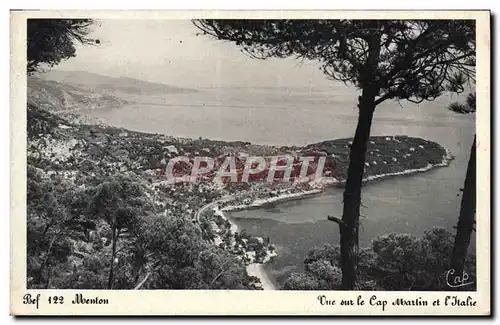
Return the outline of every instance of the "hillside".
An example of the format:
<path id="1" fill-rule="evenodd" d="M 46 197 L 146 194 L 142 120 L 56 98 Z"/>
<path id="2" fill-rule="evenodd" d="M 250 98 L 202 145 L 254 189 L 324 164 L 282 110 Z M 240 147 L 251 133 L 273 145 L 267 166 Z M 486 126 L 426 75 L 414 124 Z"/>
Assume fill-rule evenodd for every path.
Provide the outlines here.
<path id="1" fill-rule="evenodd" d="M 60 83 L 55 81 L 47 80 L 35 77 L 29 77 L 27 81 L 27 98 L 28 104 L 50 111 L 56 112 L 77 110 L 81 109 L 85 110 L 100 109 L 109 109 L 119 107 L 127 103 L 127 101 L 109 94 L 91 91 L 84 88 L 68 84 Z"/>
<path id="2" fill-rule="evenodd" d="M 83 87 L 101 92 L 116 93 L 123 93 L 132 95 L 149 94 L 161 95 L 179 93 L 197 92 L 197 90 L 170 86 L 165 84 L 146 81 L 132 78 L 122 77 L 112 77 L 81 71 L 64 71 L 53 70 L 39 75 L 43 79 L 76 86 Z"/>
<path id="3" fill-rule="evenodd" d="M 93 125 L 75 124 L 28 104 L 27 117 L 28 148 L 27 237 L 27 280 L 29 288 L 65 288 L 98 289 L 110 288 L 108 283 L 112 240 L 110 223 L 98 212 L 108 208 L 122 213 L 124 208 L 134 209 L 134 220 L 118 233 L 117 256 L 112 261 L 116 268 L 112 289 L 133 289 L 141 279 L 148 279 L 143 284 L 143 289 L 254 289 L 260 287 L 258 279 L 246 273 L 244 265 L 258 258 L 265 258 L 268 245 L 260 244 L 247 249 L 245 241 L 260 243 L 259 239 L 240 236 L 237 241 L 227 236 L 224 242 L 232 242 L 231 250 L 214 242 L 215 235 L 210 221 L 204 220 L 200 226 L 193 223 L 196 211 L 226 193 L 211 182 L 190 183 L 164 186 L 155 177 L 156 172 L 167 159 L 203 148 L 218 155 L 223 148 L 219 142 L 186 140 L 160 135 L 139 133 L 117 128 Z M 115 206 L 99 204 L 99 199 L 122 189 L 122 201 Z M 117 185 L 111 192 L 102 192 L 106 187 Z M 226 143 L 231 147 L 239 143 Z"/>
<path id="4" fill-rule="evenodd" d="M 217 163 L 229 155 L 234 157 L 239 161 L 250 155 L 304 155 L 316 157 L 328 157 L 324 173 L 335 177 L 336 185 L 341 185 L 345 179 L 348 162 L 348 149 L 351 139 L 342 139 L 324 142 L 303 147 L 277 147 L 255 146 L 247 143 L 173 138 L 165 135 L 140 133 L 113 127 L 73 123 L 28 104 L 28 135 L 27 152 L 28 174 L 28 288 L 106 288 L 110 265 L 116 265 L 117 271 L 112 288 L 131 289 L 143 278 L 148 279 L 143 285 L 143 289 L 251 289 L 260 287 L 258 278 L 250 276 L 244 269 L 254 263 L 264 263 L 280 252 L 275 250 L 272 238 L 255 237 L 233 228 L 220 211 L 251 208 L 320 192 L 325 185 L 314 182 L 264 182 L 265 177 L 248 182 L 222 183 L 203 177 L 197 182 L 170 182 L 165 177 L 166 163 L 177 156 L 189 157 L 188 163 L 175 168 L 174 172 L 182 175 L 189 172 L 195 156 L 201 155 L 213 158 Z M 401 136 L 392 137 L 371 137 L 365 174 L 367 181 L 385 177 L 425 171 L 438 166 L 446 166 L 450 158 L 446 150 L 438 144 L 421 139 Z M 119 252 L 110 263 L 112 238 L 109 220 L 105 216 L 115 212 L 137 217 L 122 224 L 117 248 Z M 181 276 L 188 271 L 191 277 Z M 134 211 L 131 215 L 123 209 Z"/>

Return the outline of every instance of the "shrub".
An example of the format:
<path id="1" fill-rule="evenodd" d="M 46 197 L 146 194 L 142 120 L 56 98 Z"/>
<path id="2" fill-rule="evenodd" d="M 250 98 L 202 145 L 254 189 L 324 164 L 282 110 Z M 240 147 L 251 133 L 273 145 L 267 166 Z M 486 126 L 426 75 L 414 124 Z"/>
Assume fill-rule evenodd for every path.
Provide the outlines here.
<path id="1" fill-rule="evenodd" d="M 476 93 L 470 93 L 467 98 L 466 101 L 469 111 L 476 111 Z"/>
<path id="2" fill-rule="evenodd" d="M 448 109 L 457 113 L 464 114 L 470 113 L 469 108 L 467 105 L 456 102 L 454 102 L 448 105 Z"/>
<path id="3" fill-rule="evenodd" d="M 425 232 L 422 238 L 407 234 L 397 234 L 393 233 L 376 237 L 372 243 L 372 247 L 360 248 L 358 268 L 359 272 L 358 289 L 363 290 L 449 290 L 446 281 L 446 274 L 449 268 L 454 239 L 452 234 L 444 228 L 435 228 Z M 283 288 L 290 290 L 334 290 L 340 288 L 341 280 L 341 273 L 339 264 L 340 256 L 340 248 L 326 245 L 324 247 L 312 249 L 308 254 L 304 262 L 305 266 L 305 273 L 301 274 L 294 273 L 286 281 Z M 475 258 L 472 254 L 466 260 L 465 268 L 469 276 L 469 280 L 473 283 L 475 276 Z M 463 290 L 474 290 L 473 286 L 469 286 Z"/>

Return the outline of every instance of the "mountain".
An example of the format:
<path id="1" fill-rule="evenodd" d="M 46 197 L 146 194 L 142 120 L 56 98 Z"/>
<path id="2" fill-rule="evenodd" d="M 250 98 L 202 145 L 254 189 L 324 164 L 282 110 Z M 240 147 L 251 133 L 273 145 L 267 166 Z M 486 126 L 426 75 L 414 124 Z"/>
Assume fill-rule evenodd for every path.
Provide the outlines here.
<path id="1" fill-rule="evenodd" d="M 183 88 L 171 86 L 165 84 L 146 81 L 132 78 L 122 77 L 112 77 L 81 71 L 70 71 L 52 70 L 39 75 L 40 78 L 66 84 L 78 86 L 100 91 L 100 92 L 119 93 L 133 95 L 143 94 L 160 95 L 175 93 L 179 93 L 198 92 L 194 89 Z"/>
<path id="2" fill-rule="evenodd" d="M 35 77 L 28 77 L 27 86 L 27 100 L 28 104 L 50 111 L 69 111 L 79 109 L 98 109 L 113 108 L 120 107 L 128 102 L 125 100 L 109 94 L 93 91 L 86 88 Z"/>

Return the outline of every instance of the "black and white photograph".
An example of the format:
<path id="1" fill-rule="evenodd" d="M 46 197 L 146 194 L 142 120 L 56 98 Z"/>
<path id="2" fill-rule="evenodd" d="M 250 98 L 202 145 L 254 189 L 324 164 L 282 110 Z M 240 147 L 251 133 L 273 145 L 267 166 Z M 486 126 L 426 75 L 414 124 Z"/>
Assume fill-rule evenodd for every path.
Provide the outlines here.
<path id="1" fill-rule="evenodd" d="M 318 306 L 340 305 L 341 291 L 380 292 L 420 292 L 421 298 L 402 298 L 389 301 L 391 307 L 427 306 L 424 292 L 453 292 L 442 299 L 441 306 L 472 306 L 481 281 L 479 267 L 489 268 L 489 259 L 477 260 L 479 237 L 490 229 L 479 229 L 479 223 L 490 221 L 490 214 L 476 214 L 477 189 L 482 187 L 477 155 L 489 162 L 489 144 L 476 135 L 476 116 L 491 108 L 480 104 L 477 71 L 478 18 L 473 14 L 468 18 L 410 19 L 264 18 L 114 18 L 61 16 L 25 19 L 25 70 L 16 73 L 25 75 L 26 154 L 25 167 L 26 239 L 25 268 L 16 268 L 29 291 L 72 289 L 72 304 L 104 304 L 106 299 L 85 290 L 211 290 L 312 292 L 311 301 Z M 373 304 L 368 294 L 365 305 Z"/>

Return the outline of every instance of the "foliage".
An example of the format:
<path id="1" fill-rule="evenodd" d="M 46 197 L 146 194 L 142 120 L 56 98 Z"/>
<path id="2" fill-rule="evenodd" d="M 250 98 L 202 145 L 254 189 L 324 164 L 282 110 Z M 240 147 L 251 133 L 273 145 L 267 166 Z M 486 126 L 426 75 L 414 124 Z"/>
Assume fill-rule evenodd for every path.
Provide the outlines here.
<path id="1" fill-rule="evenodd" d="M 367 147 L 374 111 L 377 106 L 388 99 L 405 100 L 416 103 L 437 98 L 446 90 L 462 93 L 464 83 L 475 80 L 475 22 L 471 20 L 249 20 L 195 20 L 194 24 L 204 33 L 219 39 L 235 42 L 245 52 L 255 58 L 286 57 L 319 61 L 322 70 L 328 78 L 353 85 L 362 91 L 358 99 L 359 116 L 355 134 L 350 150 L 348 176 L 345 185 L 342 219 L 329 215 L 328 220 L 338 223 L 341 238 L 342 288 L 353 290 L 357 287 L 359 236 L 359 221 L 361 201 L 361 188 L 365 166 Z"/>
<path id="2" fill-rule="evenodd" d="M 74 57 L 76 52 L 74 44 L 76 42 L 84 44 L 97 44 L 100 42 L 87 37 L 90 32 L 90 27 L 94 21 L 88 19 L 27 19 L 27 71 L 30 75 L 39 68 L 41 64 L 45 64 L 51 67 L 61 62 L 62 60 Z"/>
<path id="3" fill-rule="evenodd" d="M 359 98 L 359 119 L 350 153 L 348 174 L 344 195 L 344 208 L 342 220 L 333 216 L 328 219 L 338 223 L 341 236 L 342 286 L 347 289 L 355 289 L 358 271 L 359 213 L 361 202 L 361 188 L 368 141 L 375 107 L 387 99 L 405 99 L 416 103 L 434 99 L 447 89 L 458 92 L 463 91 L 463 83 L 474 78 L 475 52 L 475 30 L 474 21 L 444 20 L 409 21 L 385 20 L 195 20 L 194 24 L 204 33 L 221 40 L 233 41 L 252 57 L 263 59 L 271 57 L 289 57 L 319 61 L 324 74 L 331 79 L 349 83 L 362 90 L 362 94 Z"/>
<path id="4" fill-rule="evenodd" d="M 147 196 L 145 190 L 140 184 L 127 177 L 116 175 L 109 178 L 95 188 L 90 203 L 89 212 L 94 215 L 106 221 L 111 229 L 111 233 L 112 249 L 110 259 L 110 268 L 108 284 L 108 289 L 112 289 L 114 282 L 114 272 L 116 261 L 116 255 L 117 243 L 124 228 L 130 230 L 137 226 L 138 218 L 149 214 L 149 212 L 154 210 L 154 206 Z"/>
<path id="5" fill-rule="evenodd" d="M 145 288 L 182 289 L 250 289 L 255 288 L 256 280 L 248 276 L 242 262 L 237 260 L 235 256 L 226 251 L 213 246 L 202 239 L 200 229 L 189 221 L 182 218 L 166 218 L 158 216 L 146 219 L 140 232 L 146 237 L 148 251 L 151 255 L 153 273 Z"/>
<path id="6" fill-rule="evenodd" d="M 362 248 L 360 253 L 359 280 L 360 290 L 450 290 L 446 283 L 446 275 L 448 270 L 453 246 L 453 235 L 443 228 L 435 228 L 426 232 L 423 236 L 418 238 L 407 234 L 391 234 L 380 236 L 373 240 L 372 247 Z M 306 272 L 301 274 L 293 273 L 284 284 L 284 290 L 340 290 L 341 276 L 339 265 L 340 248 L 327 245 L 321 248 L 315 248 L 309 252 L 304 262 Z M 468 256 L 466 263 L 466 270 L 472 282 L 475 276 L 475 256 Z M 471 286 L 466 290 L 473 290 Z"/>
<path id="7" fill-rule="evenodd" d="M 215 247 L 202 237 L 201 229 L 188 218 L 158 214 L 145 189 L 136 179 L 119 175 L 101 178 L 97 185 L 79 189 L 59 175 L 47 176 L 42 170 L 29 165 L 27 172 L 28 235 L 27 274 L 29 288 L 49 288 L 100 289 L 109 288 L 110 283 L 113 289 L 132 289 L 148 275 L 143 288 L 151 289 L 256 289 L 260 280 L 247 274 L 244 264 L 231 253 Z"/>
<path id="8" fill-rule="evenodd" d="M 110 226 L 114 226 L 120 229 L 131 227 L 138 216 L 147 214 L 150 211 L 154 211 L 154 206 L 146 194 L 145 189 L 141 184 L 128 177 L 120 175 L 114 175 L 103 180 L 101 184 L 97 185 L 92 192 L 88 213 L 104 219 Z"/>
<path id="9" fill-rule="evenodd" d="M 460 20 L 278 20 L 195 20 L 194 24 L 204 33 L 219 39 L 232 41 L 246 53 L 255 58 L 264 59 L 272 57 L 291 57 L 303 60 L 318 60 L 322 70 L 328 78 L 352 84 L 361 89 L 368 84 L 377 86 L 377 104 L 387 99 L 405 99 L 416 102 L 435 99 L 445 90 L 450 87 L 457 91 L 463 91 L 462 85 L 466 80 L 474 78 L 475 55 L 475 21 Z M 370 51 L 375 51 L 375 69 L 370 76 L 366 73 L 369 65 Z M 462 77 L 461 82 L 457 83 L 456 73 L 460 73 Z"/>
<path id="10" fill-rule="evenodd" d="M 49 285 L 53 267 L 59 264 L 67 262 L 68 258 L 72 252 L 71 239 L 78 238 L 81 233 L 80 229 L 75 229 L 74 225 L 79 225 L 78 221 L 70 212 L 72 199 L 79 194 L 70 189 L 68 184 L 60 177 L 47 178 L 43 176 L 41 172 L 29 164 L 27 170 L 27 240 L 29 244 L 27 248 L 27 267 L 28 287 L 45 287 Z"/>
<path id="11" fill-rule="evenodd" d="M 310 290 L 328 290 L 328 284 L 325 288 L 317 277 L 311 274 L 305 273 L 292 273 L 286 281 L 283 286 L 283 290 L 303 290 L 301 291 Z"/>
<path id="12" fill-rule="evenodd" d="M 455 112 L 462 114 L 466 114 L 469 113 L 468 105 L 457 102 L 453 102 L 448 105 L 448 109 Z"/>
<path id="13" fill-rule="evenodd" d="M 470 111 L 476 111 L 476 94 L 475 92 L 468 94 L 466 101 L 468 107 Z"/>
<path id="14" fill-rule="evenodd" d="M 464 114 L 474 113 L 476 110 L 476 96 L 475 92 L 468 94 L 467 98 L 465 103 L 454 102 L 448 105 L 448 109 L 452 111 L 457 113 Z"/>

